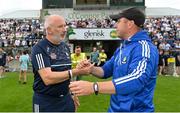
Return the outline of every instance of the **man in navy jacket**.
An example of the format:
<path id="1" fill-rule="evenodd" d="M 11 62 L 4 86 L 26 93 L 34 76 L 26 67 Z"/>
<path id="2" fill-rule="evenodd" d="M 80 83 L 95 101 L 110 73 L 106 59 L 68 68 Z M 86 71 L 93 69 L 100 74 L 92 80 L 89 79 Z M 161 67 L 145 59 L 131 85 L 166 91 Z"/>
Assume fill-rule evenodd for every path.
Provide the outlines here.
<path id="1" fill-rule="evenodd" d="M 46 18 L 45 23 L 46 34 L 46 38 L 42 40 L 32 47 L 32 64 L 34 76 L 33 91 L 34 89 L 33 102 L 33 111 L 36 112 L 75 112 L 79 104 L 78 100 L 75 95 L 72 96 L 69 91 L 69 86 L 71 78 L 76 76 L 77 75 L 81 75 L 81 72 L 86 72 L 86 68 L 88 69 L 90 67 L 86 67 L 82 69 L 71 69 L 71 64 L 70 51 L 68 45 L 63 41 L 65 37 L 66 33 L 66 25 L 65 20 L 62 16 L 56 15 L 51 15 Z"/>

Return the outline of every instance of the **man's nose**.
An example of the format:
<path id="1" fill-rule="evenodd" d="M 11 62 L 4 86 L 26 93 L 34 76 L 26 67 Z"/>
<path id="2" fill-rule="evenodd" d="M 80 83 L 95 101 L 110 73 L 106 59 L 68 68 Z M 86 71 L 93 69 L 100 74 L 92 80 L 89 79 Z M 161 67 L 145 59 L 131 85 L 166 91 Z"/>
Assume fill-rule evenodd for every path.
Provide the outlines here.
<path id="1" fill-rule="evenodd" d="M 63 29 L 64 32 L 68 32 L 67 31 L 68 26 L 64 26 Z"/>

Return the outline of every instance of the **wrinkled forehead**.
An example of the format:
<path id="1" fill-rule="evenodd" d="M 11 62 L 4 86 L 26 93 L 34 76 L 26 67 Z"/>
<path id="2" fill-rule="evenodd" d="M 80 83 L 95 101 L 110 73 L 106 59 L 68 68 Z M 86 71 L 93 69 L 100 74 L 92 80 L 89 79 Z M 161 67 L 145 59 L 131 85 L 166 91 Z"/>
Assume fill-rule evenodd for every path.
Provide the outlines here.
<path id="1" fill-rule="evenodd" d="M 65 25 L 66 24 L 64 18 L 56 18 L 52 19 L 52 25 Z"/>

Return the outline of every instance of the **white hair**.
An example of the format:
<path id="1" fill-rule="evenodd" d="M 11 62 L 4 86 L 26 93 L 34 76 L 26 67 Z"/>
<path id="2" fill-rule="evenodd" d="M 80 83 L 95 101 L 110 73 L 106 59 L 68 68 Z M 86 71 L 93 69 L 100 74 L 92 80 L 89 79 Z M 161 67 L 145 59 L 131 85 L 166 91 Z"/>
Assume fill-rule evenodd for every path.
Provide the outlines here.
<path id="1" fill-rule="evenodd" d="M 58 15 L 51 15 L 47 17 L 46 18 L 44 24 L 44 30 L 45 28 L 47 35 L 48 33 L 47 28 L 48 28 L 52 25 L 53 25 L 54 18 L 63 18 L 64 20 L 64 18 Z"/>
<path id="2" fill-rule="evenodd" d="M 51 25 L 52 25 L 53 21 L 53 18 L 59 18 L 64 19 L 62 16 L 58 15 L 51 15 L 47 17 L 46 17 L 44 25 L 45 30 L 46 29 Z"/>
<path id="3" fill-rule="evenodd" d="M 44 28 L 47 29 L 51 24 L 50 19 L 51 21 L 50 17 L 52 16 L 47 16 L 49 17 L 46 17 L 44 24 Z"/>

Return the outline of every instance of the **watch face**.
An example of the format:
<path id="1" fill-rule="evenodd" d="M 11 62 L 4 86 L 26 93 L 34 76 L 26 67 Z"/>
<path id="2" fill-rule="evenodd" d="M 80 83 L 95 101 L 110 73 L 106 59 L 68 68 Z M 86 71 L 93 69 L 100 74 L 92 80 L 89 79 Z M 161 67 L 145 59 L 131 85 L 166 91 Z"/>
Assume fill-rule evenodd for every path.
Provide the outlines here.
<path id="1" fill-rule="evenodd" d="M 95 86 L 95 91 L 98 91 L 98 87 L 96 83 Z"/>
<path id="2" fill-rule="evenodd" d="M 93 84 L 93 87 L 95 95 L 98 95 L 99 90 L 98 85 L 96 82 Z"/>

